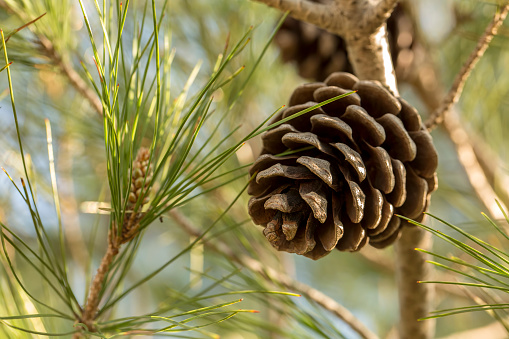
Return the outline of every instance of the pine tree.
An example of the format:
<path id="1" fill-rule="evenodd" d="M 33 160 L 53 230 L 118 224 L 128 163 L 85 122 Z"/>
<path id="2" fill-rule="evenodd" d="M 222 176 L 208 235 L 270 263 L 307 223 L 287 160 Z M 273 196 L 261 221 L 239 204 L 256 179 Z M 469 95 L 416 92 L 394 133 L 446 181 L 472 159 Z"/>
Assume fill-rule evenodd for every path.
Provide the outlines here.
<path id="1" fill-rule="evenodd" d="M 378 0 L 131 1 L 0 0 L 0 27 L 2 34 L 0 109 L 3 180 L 0 210 L 0 338 L 153 336 L 233 338 L 432 338 L 452 335 L 496 338 L 507 336 L 508 218 L 506 130 L 507 28 L 502 24 L 509 10 L 508 2 L 453 1 L 445 2 Z M 347 56 L 350 63 L 324 62 L 325 55 Z M 305 52 L 306 67 L 317 72 L 301 73 Z M 303 254 L 317 261 L 278 250 Z"/>

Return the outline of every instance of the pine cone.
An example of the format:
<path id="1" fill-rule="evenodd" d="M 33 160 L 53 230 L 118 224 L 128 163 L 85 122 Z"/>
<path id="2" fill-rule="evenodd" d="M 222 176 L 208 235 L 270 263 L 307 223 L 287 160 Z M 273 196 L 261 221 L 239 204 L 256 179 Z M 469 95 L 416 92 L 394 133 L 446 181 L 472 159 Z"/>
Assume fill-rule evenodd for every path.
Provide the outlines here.
<path id="1" fill-rule="evenodd" d="M 153 172 L 151 166 L 149 166 L 150 150 L 142 146 L 138 151 L 136 158 L 133 164 L 131 179 L 131 187 L 128 200 L 124 224 L 122 230 L 122 235 L 119 243 L 121 244 L 129 241 L 138 233 L 139 227 L 139 222 L 145 213 L 140 211 L 144 204 L 148 203 L 149 199 L 149 186 L 152 179 Z M 137 209 L 136 208 L 139 199 L 143 199 Z"/>
<path id="2" fill-rule="evenodd" d="M 417 111 L 405 101 L 395 97 L 376 81 L 360 81 L 351 74 L 338 72 L 331 75 L 323 82 L 300 85 L 291 96 L 289 106 L 274 118 L 275 122 L 336 96 L 356 90 L 356 93 L 313 110 L 267 131 L 262 137 L 263 147 L 261 154 L 250 169 L 250 175 L 256 175 L 249 185 L 248 192 L 252 197 L 249 202 L 249 213 L 255 224 L 264 226 L 264 235 L 276 249 L 304 255 L 313 259 L 321 258 L 335 248 L 341 251 L 357 251 L 368 242 L 374 247 L 383 248 L 393 243 L 398 237 L 404 221 L 394 215 L 395 213 L 420 221 L 429 203 L 430 193 L 436 189 L 437 154 L 430 135 L 422 123 Z"/>
<path id="3" fill-rule="evenodd" d="M 275 41 L 281 51 L 281 56 L 284 62 L 296 62 L 299 74 L 304 78 L 322 81 L 330 74 L 338 71 L 353 72 L 352 66 L 349 62 L 344 40 L 337 36 L 310 24 L 288 17 L 275 36 Z M 398 79 L 403 80 L 407 75 L 411 64 L 414 58 L 414 50 L 415 30 L 408 9 L 400 2 L 394 10 L 387 23 L 388 36 L 392 59 Z M 323 0 L 312 0 L 314 2 L 327 3 Z"/>

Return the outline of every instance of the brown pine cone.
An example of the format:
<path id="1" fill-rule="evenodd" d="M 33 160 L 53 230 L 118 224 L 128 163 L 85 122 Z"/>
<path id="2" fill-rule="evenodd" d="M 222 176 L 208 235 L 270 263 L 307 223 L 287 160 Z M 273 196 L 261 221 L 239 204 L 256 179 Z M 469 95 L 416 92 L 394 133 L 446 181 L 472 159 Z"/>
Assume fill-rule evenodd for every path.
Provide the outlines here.
<path id="1" fill-rule="evenodd" d="M 288 17 L 275 36 L 275 41 L 281 51 L 281 56 L 284 62 L 296 62 L 299 74 L 304 78 L 322 81 L 331 73 L 340 71 L 353 73 L 353 68 L 349 62 L 344 40 L 337 36 L 310 24 Z M 414 56 L 413 48 L 415 37 L 415 29 L 407 8 L 400 2 L 394 10 L 387 22 L 388 35 L 392 58 L 398 79 L 403 80 L 407 75 Z M 323 0 L 311 0 L 314 2 L 327 3 Z"/>
<path id="2" fill-rule="evenodd" d="M 122 228 L 122 234 L 119 240 L 120 245 L 129 241 L 139 232 L 139 222 L 145 214 L 145 213 L 141 211 L 143 207 L 149 201 L 150 185 L 153 175 L 152 166 L 149 166 L 150 154 L 150 150 L 142 146 L 138 151 L 137 155 L 133 163 L 131 178 L 131 186 L 127 204 L 127 210 L 125 216 L 124 224 Z M 143 199 L 137 207 L 139 199 Z"/>
<path id="3" fill-rule="evenodd" d="M 405 101 L 395 97 L 376 81 L 360 81 L 352 74 L 339 72 L 331 75 L 323 82 L 305 84 L 298 87 L 291 96 L 289 105 L 272 122 L 278 121 L 333 97 L 356 90 L 358 92 L 311 111 L 269 130 L 262 136 L 263 146 L 261 154 L 250 169 L 250 175 L 256 175 L 249 185 L 248 192 L 252 197 L 249 202 L 249 213 L 255 224 L 264 226 L 264 235 L 276 249 L 304 255 L 313 259 L 321 258 L 335 248 L 341 251 L 357 251 L 368 242 L 374 247 L 383 248 L 393 243 L 398 237 L 404 221 L 393 215 L 398 214 L 420 221 L 428 205 L 431 192 L 436 189 L 437 154 L 430 135 L 422 123 L 417 111 Z"/>

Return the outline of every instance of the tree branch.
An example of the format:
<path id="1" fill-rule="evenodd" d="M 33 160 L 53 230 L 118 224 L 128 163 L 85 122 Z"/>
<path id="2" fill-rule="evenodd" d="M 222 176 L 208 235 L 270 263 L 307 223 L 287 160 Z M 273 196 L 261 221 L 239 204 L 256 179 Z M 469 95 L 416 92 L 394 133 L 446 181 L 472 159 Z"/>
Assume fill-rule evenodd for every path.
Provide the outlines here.
<path id="1" fill-rule="evenodd" d="M 367 35 L 362 32 L 352 33 L 344 36 L 346 43 L 349 59 L 352 64 L 355 73 L 360 79 L 377 80 L 389 88 L 396 97 L 399 93 L 397 87 L 395 73 L 390 54 L 387 36 L 387 29 L 385 23 L 373 34 Z"/>
<path id="2" fill-rule="evenodd" d="M 458 101 L 467 80 L 472 70 L 483 55 L 505 19 L 509 11 L 509 3 L 507 3 L 499 10 L 497 10 L 492 20 L 479 40 L 475 48 L 472 52 L 460 71 L 457 75 L 449 92 L 438 109 L 435 110 L 426 121 L 426 126 L 429 130 L 433 130 L 437 125 L 443 121 L 443 117 L 449 112 L 454 104 Z"/>
<path id="3" fill-rule="evenodd" d="M 347 309 L 332 299 L 321 292 L 305 284 L 296 281 L 286 274 L 273 270 L 260 262 L 250 257 L 240 254 L 234 252 L 231 247 L 220 239 L 213 243 L 204 239 L 204 246 L 227 257 L 239 264 L 260 275 L 269 282 L 279 284 L 292 291 L 296 292 L 313 301 L 326 310 L 330 312 L 350 326 L 354 330 L 364 339 L 374 339 L 379 338 L 373 333 Z M 171 209 L 169 214 L 180 227 L 191 236 L 196 237 L 201 235 L 200 231 L 194 227 L 188 219 L 176 209 Z"/>
<path id="4" fill-rule="evenodd" d="M 88 331 L 95 332 L 94 322 L 100 301 L 100 292 L 104 284 L 107 277 L 107 273 L 109 272 L 110 266 L 119 251 L 120 246 L 117 241 L 117 236 L 114 232 L 110 231 L 108 235 L 108 247 L 106 252 L 102 259 L 99 267 L 90 287 L 88 297 L 83 312 L 79 321 L 87 326 Z M 73 335 L 73 339 L 78 339 L 84 337 L 81 332 L 77 332 Z"/>
<path id="5" fill-rule="evenodd" d="M 325 5 L 303 0 L 253 0 L 266 4 L 283 12 L 288 11 L 295 18 L 315 25 L 332 33 L 340 36 L 345 40 L 350 61 L 356 74 L 360 79 L 369 80 L 377 80 L 386 86 L 396 95 L 398 94 L 394 69 L 390 55 L 385 18 L 389 16 L 397 0 L 381 0 L 377 2 L 370 0 L 336 0 Z"/>
<path id="6" fill-rule="evenodd" d="M 339 34 L 343 32 L 343 24 L 341 20 L 336 20 L 337 14 L 335 13 L 335 8 L 330 5 L 326 5 L 305 0 L 253 0 L 259 2 L 284 12 L 288 11 L 290 16 L 294 17 L 296 19 L 310 23 L 336 34 Z"/>
<path id="7" fill-rule="evenodd" d="M 432 267 L 426 263 L 430 256 L 415 250 L 417 248 L 430 249 L 432 242 L 432 235 L 419 227 L 411 226 L 404 226 L 401 237 L 395 245 L 396 255 L 396 276 L 399 289 L 400 319 L 399 326 L 400 338 L 405 339 L 430 339 L 434 337 L 435 320 L 417 321 L 419 319 L 429 315 L 434 294 L 434 286 L 431 284 L 421 284 L 417 281 L 432 280 L 430 276 Z"/>
<path id="8" fill-rule="evenodd" d="M 38 35 L 39 44 L 43 49 L 44 52 L 67 79 L 77 92 L 81 94 L 90 104 L 95 111 L 100 115 L 102 115 L 102 106 L 101 101 L 94 91 L 92 90 L 75 70 L 72 66 L 65 62 L 63 60 L 59 53 L 55 50 L 52 43 L 46 38 L 44 36 Z"/>
<path id="9" fill-rule="evenodd" d="M 378 3 L 371 6 L 369 12 L 365 14 L 365 21 L 364 25 L 369 29 L 375 31 L 379 27 L 385 23 L 392 13 L 397 4 L 400 0 L 378 0 Z"/>
<path id="10" fill-rule="evenodd" d="M 454 145 L 460 162 L 475 193 L 486 209 L 493 218 L 504 218 L 501 212 L 496 204 L 495 199 L 499 198 L 503 206 L 509 206 L 509 194 L 508 187 L 503 188 L 504 192 L 499 195 L 495 192 L 494 181 L 489 179 L 496 176 L 494 166 L 482 161 L 479 157 L 479 151 L 475 149 L 481 145 L 474 143 L 470 135 L 462 125 L 457 112 L 452 110 L 447 114 L 443 115 L 443 124 L 441 125 Z M 439 97 L 443 94 L 443 89 L 438 78 L 434 65 L 430 62 L 431 58 L 426 50 L 422 50 L 420 60 L 415 60 L 420 70 L 409 77 L 409 82 L 430 112 L 434 112 L 438 110 L 441 104 Z M 482 146 L 483 151 L 485 154 L 487 145 Z M 509 180 L 506 175 L 502 180 Z"/>

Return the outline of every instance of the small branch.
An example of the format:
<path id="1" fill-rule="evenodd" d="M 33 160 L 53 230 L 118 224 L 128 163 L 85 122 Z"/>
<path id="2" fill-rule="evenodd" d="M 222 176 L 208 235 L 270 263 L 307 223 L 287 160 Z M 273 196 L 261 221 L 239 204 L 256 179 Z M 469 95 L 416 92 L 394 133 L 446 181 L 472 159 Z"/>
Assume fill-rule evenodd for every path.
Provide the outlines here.
<path id="1" fill-rule="evenodd" d="M 75 70 L 72 66 L 65 62 L 63 60 L 59 53 L 55 50 L 53 44 L 48 39 L 43 36 L 38 36 L 40 46 L 41 46 L 46 54 L 59 69 L 62 74 L 65 75 L 68 80 L 78 93 L 80 93 L 90 104 L 95 111 L 100 115 L 102 115 L 102 106 L 101 101 L 93 90 L 92 90 Z"/>
<path id="2" fill-rule="evenodd" d="M 496 219 L 502 219 L 505 217 L 496 203 L 497 195 L 488 181 L 483 169 L 478 160 L 468 134 L 462 127 L 457 112 L 452 111 L 447 114 L 447 119 L 444 119 L 443 124 L 456 148 L 459 160 L 464 167 L 470 183 L 479 198 L 483 203 L 492 217 Z"/>
<path id="3" fill-rule="evenodd" d="M 481 146 L 473 142 L 470 135 L 462 125 L 457 112 L 452 110 L 447 114 L 443 115 L 443 122 L 442 126 L 454 145 L 460 162 L 475 193 L 486 209 L 493 218 L 504 218 L 501 212 L 496 204 L 495 199 L 500 198 L 502 205 L 508 206 L 509 202 L 509 192 L 507 187 L 503 188 L 504 192 L 499 197 L 494 190 L 494 182 L 490 182 L 489 178 L 495 178 L 495 166 L 491 166 L 480 160 L 475 148 Z M 421 60 L 415 62 L 419 68 L 418 72 L 409 78 L 409 82 L 430 112 L 437 111 L 441 104 L 439 98 L 443 92 L 434 65 L 429 61 L 432 60 L 427 51 L 422 50 Z M 485 153 L 487 145 L 484 145 L 483 150 Z M 509 180 L 506 175 L 502 180 Z"/>
<path id="4" fill-rule="evenodd" d="M 464 331 L 455 333 L 447 336 L 448 337 L 442 337 L 438 339 L 476 339 L 480 338 L 501 339 L 507 339 L 507 332 L 505 328 L 497 321 L 482 327 L 471 329 Z"/>
<path id="5" fill-rule="evenodd" d="M 378 268 L 388 274 L 394 274 L 395 270 L 395 260 L 390 256 L 380 252 L 379 250 L 371 247 L 366 246 L 358 253 L 364 257 L 364 259 Z M 452 296 L 463 299 L 471 300 L 471 298 L 465 294 L 463 290 L 459 289 L 455 286 L 447 284 L 438 284 L 435 286 L 437 293 L 441 294 L 445 298 L 449 298 Z M 439 280 L 444 281 L 452 280 L 454 276 L 446 272 L 440 272 L 440 276 L 436 271 L 437 276 L 435 280 Z"/>
<path id="6" fill-rule="evenodd" d="M 89 331 L 96 331 L 93 324 L 100 300 L 100 291 L 101 291 L 111 264 L 119 251 L 119 245 L 117 241 L 117 235 L 113 232 L 110 231 L 108 238 L 109 238 L 107 250 L 101 261 L 101 263 L 94 278 L 89 290 L 89 295 L 82 315 L 80 321 L 87 326 Z M 80 338 L 82 333 L 75 333 L 74 338 Z"/>
<path id="7" fill-rule="evenodd" d="M 379 27 L 385 23 L 392 13 L 397 4 L 400 0 L 378 0 L 377 4 L 371 6 L 369 12 L 365 14 L 365 21 L 364 25 L 369 29 L 375 31 Z"/>
<path id="8" fill-rule="evenodd" d="M 289 290 L 296 292 L 307 298 L 312 300 L 326 310 L 330 312 L 350 326 L 354 330 L 364 339 L 374 339 L 378 337 L 367 328 L 347 309 L 332 299 L 321 292 L 305 284 L 296 281 L 289 276 L 264 265 L 259 261 L 244 255 L 236 253 L 222 240 L 218 239 L 216 243 L 204 240 L 204 245 L 214 251 L 226 256 L 232 260 L 256 273 L 261 275 L 264 279 L 272 283 L 276 282 Z M 196 237 L 202 233 L 193 226 L 191 222 L 177 210 L 173 209 L 169 213 L 170 215 L 180 227 L 190 235 Z"/>
<path id="9" fill-rule="evenodd" d="M 425 124 L 428 130 L 433 130 L 437 125 L 443 121 L 443 117 L 450 111 L 452 106 L 458 101 L 464 87 L 465 83 L 474 67 L 485 52 L 493 38 L 498 32 L 499 27 L 501 26 L 509 11 L 509 3 L 506 3 L 501 10 L 496 12 L 492 20 L 479 40 L 475 48 L 457 75 L 449 92 L 438 109 L 433 112 L 428 119 Z"/>
<path id="10" fill-rule="evenodd" d="M 254 0 L 254 1 L 266 4 L 266 5 L 277 9 L 283 12 L 288 11 L 290 16 L 294 17 L 296 19 L 310 23 L 329 31 L 338 34 L 343 31 L 342 20 L 337 20 L 332 6 L 313 2 L 305 0 Z"/>
<path id="11" fill-rule="evenodd" d="M 432 238 L 432 234 L 418 227 L 412 226 L 405 226 L 400 239 L 396 244 L 395 248 L 396 252 L 397 276 L 400 310 L 400 319 L 399 328 L 400 338 L 405 339 L 430 339 L 434 337 L 435 320 L 417 321 L 419 319 L 429 315 L 434 294 L 434 287 L 430 284 L 421 284 L 417 281 L 430 280 L 431 269 L 431 265 L 425 263 L 429 256 L 421 252 L 416 251 L 415 248 L 420 248 L 427 249 L 431 248 Z"/>

